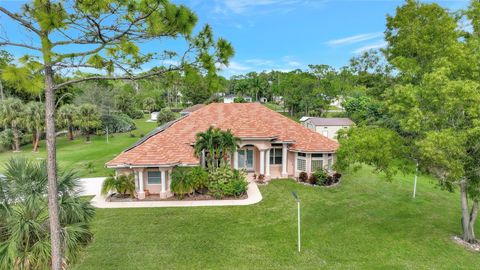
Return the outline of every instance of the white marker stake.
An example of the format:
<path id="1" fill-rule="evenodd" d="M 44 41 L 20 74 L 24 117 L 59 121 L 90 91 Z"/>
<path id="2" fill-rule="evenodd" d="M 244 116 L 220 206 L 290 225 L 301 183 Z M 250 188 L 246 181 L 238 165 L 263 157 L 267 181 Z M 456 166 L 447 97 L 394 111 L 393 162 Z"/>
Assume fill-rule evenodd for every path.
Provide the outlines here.
<path id="1" fill-rule="evenodd" d="M 417 179 L 418 171 L 418 161 L 416 164 L 416 168 L 414 180 L 413 198 L 417 197 L 416 196 Z"/>
<path id="2" fill-rule="evenodd" d="M 293 197 L 294 197 L 297 202 L 297 214 L 298 224 L 298 251 L 300 254 L 301 250 L 301 232 L 300 215 L 300 199 L 296 193 L 297 192 L 292 192 Z"/>

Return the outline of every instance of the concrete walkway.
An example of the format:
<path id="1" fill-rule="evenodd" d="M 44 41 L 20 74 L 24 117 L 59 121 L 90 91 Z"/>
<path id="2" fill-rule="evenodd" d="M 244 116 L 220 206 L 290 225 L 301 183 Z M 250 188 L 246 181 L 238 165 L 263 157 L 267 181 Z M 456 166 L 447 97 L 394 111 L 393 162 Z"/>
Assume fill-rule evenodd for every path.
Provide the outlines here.
<path id="1" fill-rule="evenodd" d="M 100 194 L 102 184 L 105 178 L 103 176 L 99 178 L 84 178 L 80 179 L 82 186 L 81 195 L 88 196 L 95 196 L 91 201 L 92 205 L 98 208 L 144 208 L 167 207 L 188 207 L 211 206 L 226 206 L 249 205 L 257 203 L 262 200 L 262 196 L 255 182 L 251 182 L 249 183 L 247 192 L 248 198 L 236 200 L 208 200 L 190 201 L 186 200 L 180 201 L 146 201 L 124 202 L 109 202 L 105 201 L 105 197 Z"/>

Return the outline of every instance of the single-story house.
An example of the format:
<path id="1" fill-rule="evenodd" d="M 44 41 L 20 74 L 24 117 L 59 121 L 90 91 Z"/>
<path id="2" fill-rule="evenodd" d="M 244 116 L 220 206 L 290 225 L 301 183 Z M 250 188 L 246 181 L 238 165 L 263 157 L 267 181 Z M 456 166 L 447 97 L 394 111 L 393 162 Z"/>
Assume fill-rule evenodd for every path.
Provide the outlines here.
<path id="1" fill-rule="evenodd" d="M 354 123 L 351 119 L 347 118 L 331 118 L 309 117 L 302 117 L 301 122 L 306 127 L 323 135 L 324 136 L 334 140 L 336 140 L 338 131 L 342 129 L 347 129 L 354 125 Z"/>
<path id="2" fill-rule="evenodd" d="M 198 104 L 191 106 L 182 110 L 181 112 L 180 110 L 180 115 L 183 116 L 187 115 L 205 106 L 205 104 Z"/>
<path id="3" fill-rule="evenodd" d="M 194 153 L 194 146 L 197 133 L 205 131 L 211 126 L 226 130 L 230 129 L 236 137 L 240 139 L 237 151 L 230 158 L 231 166 L 237 169 L 245 169 L 250 176 L 254 174 L 264 175 L 266 179 L 296 177 L 302 172 L 310 173 L 319 168 L 325 168 L 330 169 L 335 161 L 335 153 L 338 147 L 338 143 L 317 133 L 286 117 L 258 103 L 212 103 L 178 119 L 162 125 L 106 164 L 107 167 L 115 170 L 117 174 L 134 173 L 136 181 L 136 187 L 139 199 L 145 198 L 145 190 L 152 194 L 159 194 L 162 199 L 173 195 L 170 191 L 170 182 L 172 170 L 177 166 L 199 166 L 204 162 L 204 158 L 197 158 Z"/>
<path id="4" fill-rule="evenodd" d="M 224 103 L 234 103 L 236 98 L 244 97 L 242 98 L 247 102 L 252 102 L 252 97 L 248 96 L 239 96 L 231 94 L 227 95 L 226 94 L 223 98 Z"/>

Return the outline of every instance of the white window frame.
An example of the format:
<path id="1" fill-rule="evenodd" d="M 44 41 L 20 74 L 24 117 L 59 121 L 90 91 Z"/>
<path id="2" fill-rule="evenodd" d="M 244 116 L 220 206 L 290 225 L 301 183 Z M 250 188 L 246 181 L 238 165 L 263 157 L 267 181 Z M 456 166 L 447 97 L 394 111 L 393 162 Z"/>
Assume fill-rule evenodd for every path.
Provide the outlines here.
<path id="1" fill-rule="evenodd" d="M 149 170 L 151 171 L 147 171 L 147 185 L 161 185 L 162 181 L 162 175 L 161 171 L 157 171 Z M 156 172 L 154 173 L 158 172 L 160 174 L 159 177 L 160 182 L 158 183 L 150 183 L 149 180 L 149 174 L 153 172 Z"/>
<path id="2" fill-rule="evenodd" d="M 312 154 L 311 155 L 310 165 L 311 170 L 312 174 L 315 170 L 313 167 L 313 161 L 321 161 L 321 165 L 320 168 L 324 169 L 324 155 L 326 154 L 320 153 L 314 153 Z M 319 157 L 315 157 L 313 156 L 317 154 L 321 154 L 323 156 Z"/>
<path id="3" fill-rule="evenodd" d="M 299 153 L 296 153 L 296 159 L 295 170 L 298 172 L 307 172 L 307 156 L 305 153 L 305 156 L 299 156 Z M 299 162 L 297 161 L 301 160 L 304 161 L 305 166 L 305 170 L 300 170 L 298 166 L 299 166 Z M 303 152 L 302 154 L 304 154 Z"/>
<path id="4" fill-rule="evenodd" d="M 269 150 L 270 152 L 270 159 L 274 160 L 273 161 L 272 163 L 270 160 L 270 165 L 282 165 L 283 161 L 283 148 L 281 147 L 274 147 Z M 281 163 L 275 163 L 275 158 L 277 155 L 277 153 L 280 153 L 280 155 L 282 158 L 280 162 Z"/>

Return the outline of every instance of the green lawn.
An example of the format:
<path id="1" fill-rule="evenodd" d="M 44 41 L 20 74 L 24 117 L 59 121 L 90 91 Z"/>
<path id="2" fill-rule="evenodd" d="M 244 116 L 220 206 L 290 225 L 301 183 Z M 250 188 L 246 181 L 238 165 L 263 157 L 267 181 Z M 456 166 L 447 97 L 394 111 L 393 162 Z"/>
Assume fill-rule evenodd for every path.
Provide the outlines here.
<path id="1" fill-rule="evenodd" d="M 115 134 L 109 138 L 109 144 L 106 140 L 106 136 L 93 136 L 91 143 L 85 143 L 84 137 L 77 137 L 74 141 L 70 141 L 64 136 L 57 137 L 57 152 L 59 164 L 64 168 L 77 170 L 80 176 L 85 177 L 105 176 L 112 171 L 107 169 L 104 166 L 105 163 L 113 158 L 129 146 L 139 140 L 141 134 L 146 134 L 158 126 L 156 123 L 146 122 L 146 119 L 134 120 L 138 128 L 130 133 L 136 136 L 132 138 L 129 133 Z M 40 151 L 36 153 L 31 152 L 31 145 L 26 145 L 22 147 L 22 152 L 18 153 L 6 152 L 0 153 L 0 164 L 4 164 L 7 160 L 13 156 L 25 156 L 37 159 L 42 159 L 46 157 L 45 145 L 45 141 L 42 141 Z M 92 162 L 94 166 L 93 171 L 88 171 L 85 167 L 86 162 Z"/>
<path id="2" fill-rule="evenodd" d="M 341 186 L 333 189 L 314 188 L 301 185 L 289 180 L 277 180 L 266 186 L 259 187 L 265 199 L 258 204 L 250 206 L 226 207 L 123 209 L 99 209 L 93 225 L 95 239 L 86 252 L 83 259 L 74 269 L 317 269 L 321 268 L 332 269 L 479 269 L 480 255 L 466 250 L 448 239 L 459 232 L 460 226 L 458 195 L 439 190 L 430 179 L 420 178 L 417 199 L 411 199 L 412 178 L 398 177 L 389 182 L 371 174 L 369 170 L 365 169 L 345 176 Z M 297 190 L 302 200 L 302 254 L 296 253 L 296 206 L 291 195 L 292 190 Z"/>

